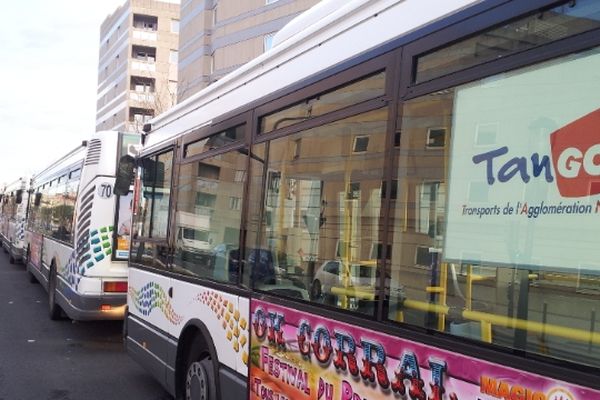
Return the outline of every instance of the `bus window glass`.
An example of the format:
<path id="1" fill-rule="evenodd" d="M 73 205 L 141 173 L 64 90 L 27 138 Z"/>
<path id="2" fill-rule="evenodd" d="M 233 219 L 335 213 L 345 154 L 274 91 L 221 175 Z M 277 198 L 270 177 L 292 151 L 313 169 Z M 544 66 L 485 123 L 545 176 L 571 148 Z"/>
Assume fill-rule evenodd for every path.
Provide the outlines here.
<path id="1" fill-rule="evenodd" d="M 28 198 L 28 211 L 26 223 L 26 228 L 31 231 L 35 231 L 37 230 L 36 226 L 38 217 L 39 207 L 34 205 L 37 193 L 32 191 L 32 192 Z"/>
<path id="2" fill-rule="evenodd" d="M 140 136 L 136 134 L 129 134 L 121 133 L 121 147 L 119 150 L 118 161 L 123 155 L 127 155 L 129 149 L 131 145 L 138 145 L 140 142 Z"/>
<path id="3" fill-rule="evenodd" d="M 66 183 L 65 188 L 65 195 L 64 200 L 66 216 L 65 221 L 64 227 L 65 233 L 65 241 L 72 243 L 74 239 L 73 234 L 73 227 L 77 194 L 79 186 L 79 179 L 72 179 Z"/>
<path id="4" fill-rule="evenodd" d="M 119 259 L 126 259 L 129 254 L 131 232 L 132 212 L 133 192 L 131 192 L 126 195 L 118 197 L 117 226 L 115 252 L 115 257 Z"/>
<path id="5" fill-rule="evenodd" d="M 407 101 L 402 108 L 402 136 L 394 161 L 398 188 L 390 216 L 392 230 L 391 279 L 388 319 L 511 348 L 598 367 L 598 328 L 594 323 L 600 297 L 600 248 L 597 243 L 600 229 L 595 218 L 600 209 L 600 186 L 598 178 L 598 126 L 600 122 L 600 50 L 573 55 Z M 433 148 L 427 142 L 428 132 L 433 126 L 446 132 L 445 146 Z"/>
<path id="6" fill-rule="evenodd" d="M 245 125 L 241 125 L 239 126 L 233 127 L 226 130 L 197 141 L 190 144 L 185 147 L 185 157 L 189 157 L 203 153 L 207 151 L 218 149 L 223 147 L 243 140 L 245 131 Z"/>
<path id="7" fill-rule="evenodd" d="M 425 81 L 454 72 L 552 42 L 584 32 L 600 28 L 600 4 L 595 0 L 577 0 L 561 5 L 506 24 L 431 53 L 417 57 L 416 78 L 417 83 Z"/>
<path id="8" fill-rule="evenodd" d="M 283 296 L 297 298 L 373 315 L 378 297 L 377 288 L 378 267 L 377 253 L 371 250 L 380 241 L 381 186 L 383 171 L 387 116 L 386 109 L 379 109 L 268 142 L 268 165 L 254 163 L 256 170 L 251 171 L 251 203 L 248 239 L 246 246 L 246 260 L 250 270 L 243 282 L 249 282 L 257 289 Z M 359 152 L 353 150 L 354 138 L 369 136 L 368 145 Z M 259 213 L 257 198 L 260 188 L 265 190 L 261 221 L 253 221 Z M 254 148 L 254 154 L 262 154 L 264 144 Z M 262 182 L 262 168 L 266 169 L 266 182 Z"/>
<path id="9" fill-rule="evenodd" d="M 70 180 L 77 180 L 80 178 L 81 174 L 81 169 L 77 169 L 75 170 L 70 172 L 69 177 Z"/>
<path id="10" fill-rule="evenodd" d="M 324 93 L 292 106 L 260 118 L 260 129 L 259 133 L 266 133 L 289 126 L 296 124 L 300 122 L 368 100 L 376 98 L 385 93 L 385 72 L 382 71 L 373 75 L 336 89 L 330 92 Z"/>
<path id="11" fill-rule="evenodd" d="M 156 179 L 154 189 L 154 199 L 155 203 L 153 208 L 152 221 L 152 232 L 151 236 L 155 238 L 166 238 L 167 234 L 169 210 L 171 181 L 173 158 L 173 152 L 169 152 L 161 154 L 157 157 L 156 172 Z"/>
<path id="12" fill-rule="evenodd" d="M 146 158 L 142 160 L 139 207 L 136 213 L 136 236 L 159 238 L 166 238 L 167 233 L 169 210 L 171 179 L 173 161 L 173 152 L 171 151 L 159 155 Z"/>
<path id="13" fill-rule="evenodd" d="M 52 200 L 52 211 L 51 222 L 52 236 L 53 238 L 64 242 L 66 234 L 65 229 L 66 221 L 68 217 L 68 212 L 65 203 L 65 185 L 57 180 L 53 184 L 51 189 L 53 193 Z"/>
<path id="14" fill-rule="evenodd" d="M 239 240 L 241 219 L 241 202 L 243 197 L 244 181 L 236 181 L 236 172 L 246 170 L 247 158 L 245 152 L 233 151 L 197 162 L 185 164 L 180 167 L 175 223 L 175 266 L 177 271 L 223 282 L 238 283 Z M 238 207 L 231 207 L 230 198 L 239 199 Z"/>
<path id="15" fill-rule="evenodd" d="M 146 237 L 150 237 L 150 223 L 152 214 L 152 210 L 154 191 L 154 178 L 156 171 L 155 157 L 144 158 L 141 163 L 141 171 L 139 205 L 136 216 L 137 227 L 136 236 Z"/>

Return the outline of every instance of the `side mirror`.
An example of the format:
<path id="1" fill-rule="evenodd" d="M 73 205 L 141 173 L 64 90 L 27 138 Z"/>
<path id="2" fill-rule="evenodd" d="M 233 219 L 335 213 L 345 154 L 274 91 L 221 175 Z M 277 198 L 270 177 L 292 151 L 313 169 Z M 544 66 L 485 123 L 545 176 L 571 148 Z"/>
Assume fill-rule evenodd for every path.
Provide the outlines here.
<path id="1" fill-rule="evenodd" d="M 38 207 L 41 203 L 42 194 L 41 192 L 37 192 L 35 195 L 34 202 L 34 206 Z"/>
<path id="2" fill-rule="evenodd" d="M 126 195 L 129 193 L 130 186 L 132 185 L 135 174 L 135 159 L 129 155 L 125 155 L 121 157 L 118 165 L 116 173 L 116 179 L 114 187 L 114 193 L 121 196 Z"/>
<path id="3" fill-rule="evenodd" d="M 23 195 L 23 191 L 22 189 L 18 189 L 16 193 L 16 204 L 20 204 L 22 203 Z"/>

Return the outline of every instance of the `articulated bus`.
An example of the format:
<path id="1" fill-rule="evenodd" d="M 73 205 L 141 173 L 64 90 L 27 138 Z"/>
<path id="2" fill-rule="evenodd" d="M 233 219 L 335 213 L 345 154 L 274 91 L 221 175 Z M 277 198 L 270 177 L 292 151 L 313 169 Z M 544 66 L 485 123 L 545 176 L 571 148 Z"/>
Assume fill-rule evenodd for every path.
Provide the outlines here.
<path id="1" fill-rule="evenodd" d="M 128 352 L 179 399 L 242 399 L 579 400 L 600 399 L 600 334 L 597 319 L 600 301 L 600 2 L 593 0 L 559 1 L 462 0 L 430 1 L 408 0 L 323 1 L 279 31 L 272 49 L 148 123 L 137 165 L 125 332 Z"/>
<path id="2" fill-rule="evenodd" d="M 9 262 L 12 264 L 23 260 L 24 248 L 24 236 L 28 199 L 28 185 L 29 183 L 27 178 L 22 177 L 11 183 L 5 186 L 1 202 L 0 223 L 0 239 L 5 252 L 9 253 Z"/>
<path id="3" fill-rule="evenodd" d="M 122 319 L 124 315 L 127 286 L 127 262 L 131 221 L 131 207 L 132 195 L 116 196 L 113 191 L 117 161 L 131 146 L 139 144 L 139 135 L 109 132 L 95 132 L 93 137 L 33 177 L 31 186 L 30 206 L 26 229 L 27 257 L 27 268 L 31 282 L 41 282 L 48 293 L 50 319 L 59 319 L 64 314 L 75 320 Z"/>

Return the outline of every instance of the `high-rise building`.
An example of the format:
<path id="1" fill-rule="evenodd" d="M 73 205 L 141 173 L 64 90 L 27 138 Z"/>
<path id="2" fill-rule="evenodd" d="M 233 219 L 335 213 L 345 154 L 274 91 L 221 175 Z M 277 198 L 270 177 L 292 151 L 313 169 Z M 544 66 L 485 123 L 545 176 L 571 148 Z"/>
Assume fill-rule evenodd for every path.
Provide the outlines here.
<path id="1" fill-rule="evenodd" d="M 176 102 L 177 90 L 177 73 L 180 0 L 128 0 L 107 17 L 101 26 L 100 32 L 97 99 L 96 130 L 141 131 L 145 122 L 155 115 L 165 111 Z"/>
<path id="2" fill-rule="evenodd" d="M 179 46 L 178 101 L 183 100 L 235 69 L 261 54 L 270 47 L 273 35 L 296 16 L 320 1 L 318 0 L 182 0 Z"/>

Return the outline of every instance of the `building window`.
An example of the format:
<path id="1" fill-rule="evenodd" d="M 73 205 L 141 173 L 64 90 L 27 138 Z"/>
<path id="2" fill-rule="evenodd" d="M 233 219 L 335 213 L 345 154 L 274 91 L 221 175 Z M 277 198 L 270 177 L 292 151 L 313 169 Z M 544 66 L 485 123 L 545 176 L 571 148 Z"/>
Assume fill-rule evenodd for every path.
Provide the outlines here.
<path id="1" fill-rule="evenodd" d="M 158 27 L 158 17 L 154 16 L 144 15 L 138 14 L 134 14 L 133 19 L 133 27 L 136 29 L 152 31 L 157 31 Z"/>
<path id="2" fill-rule="evenodd" d="M 130 90 L 140 93 L 153 93 L 155 90 L 155 78 L 149 78 L 136 76 L 132 76 L 130 83 Z"/>
<path id="3" fill-rule="evenodd" d="M 129 121 L 139 124 L 144 124 L 150 120 L 154 115 L 154 110 L 141 108 L 131 107 L 129 115 Z"/>
<path id="4" fill-rule="evenodd" d="M 272 48 L 273 46 L 273 40 L 275 33 L 271 33 L 264 36 L 264 48 L 263 48 L 265 52 Z"/>
<path id="5" fill-rule="evenodd" d="M 156 47 L 141 46 L 133 45 L 132 48 L 132 58 L 137 60 L 149 62 L 155 62 L 156 58 Z"/>
<path id="6" fill-rule="evenodd" d="M 179 33 L 179 27 L 180 21 L 178 20 L 173 20 L 172 18 L 171 23 L 171 32 L 174 33 Z"/>
<path id="7" fill-rule="evenodd" d="M 196 193 L 196 204 L 197 206 L 214 208 L 213 207 L 215 206 L 216 202 L 217 196 L 213 194 L 201 192 Z"/>
<path id="8" fill-rule="evenodd" d="M 446 128 L 429 128 L 427 135 L 427 141 L 426 148 L 430 149 L 441 148 L 445 147 Z"/>
<path id="9" fill-rule="evenodd" d="M 240 210 L 241 208 L 241 198 L 239 197 L 230 197 L 229 200 L 229 208 L 232 210 Z"/>
<path id="10" fill-rule="evenodd" d="M 221 170 L 219 166 L 217 166 L 205 163 L 199 162 L 198 165 L 198 177 L 215 180 L 219 180 L 220 178 L 220 170 Z"/>
<path id="11" fill-rule="evenodd" d="M 366 152 L 368 147 L 369 141 L 369 137 L 367 136 L 358 136 L 354 138 L 353 148 L 353 152 L 357 153 L 360 152 Z"/>
<path id="12" fill-rule="evenodd" d="M 210 74 L 213 74 L 215 70 L 215 61 L 214 52 L 210 57 Z"/>
<path id="13" fill-rule="evenodd" d="M 245 170 L 236 170 L 234 176 L 234 182 L 240 183 L 241 182 L 245 182 L 246 172 Z"/>
<path id="14" fill-rule="evenodd" d="M 178 51 L 176 50 L 170 50 L 169 58 L 169 62 L 172 64 L 177 64 L 178 62 Z"/>

